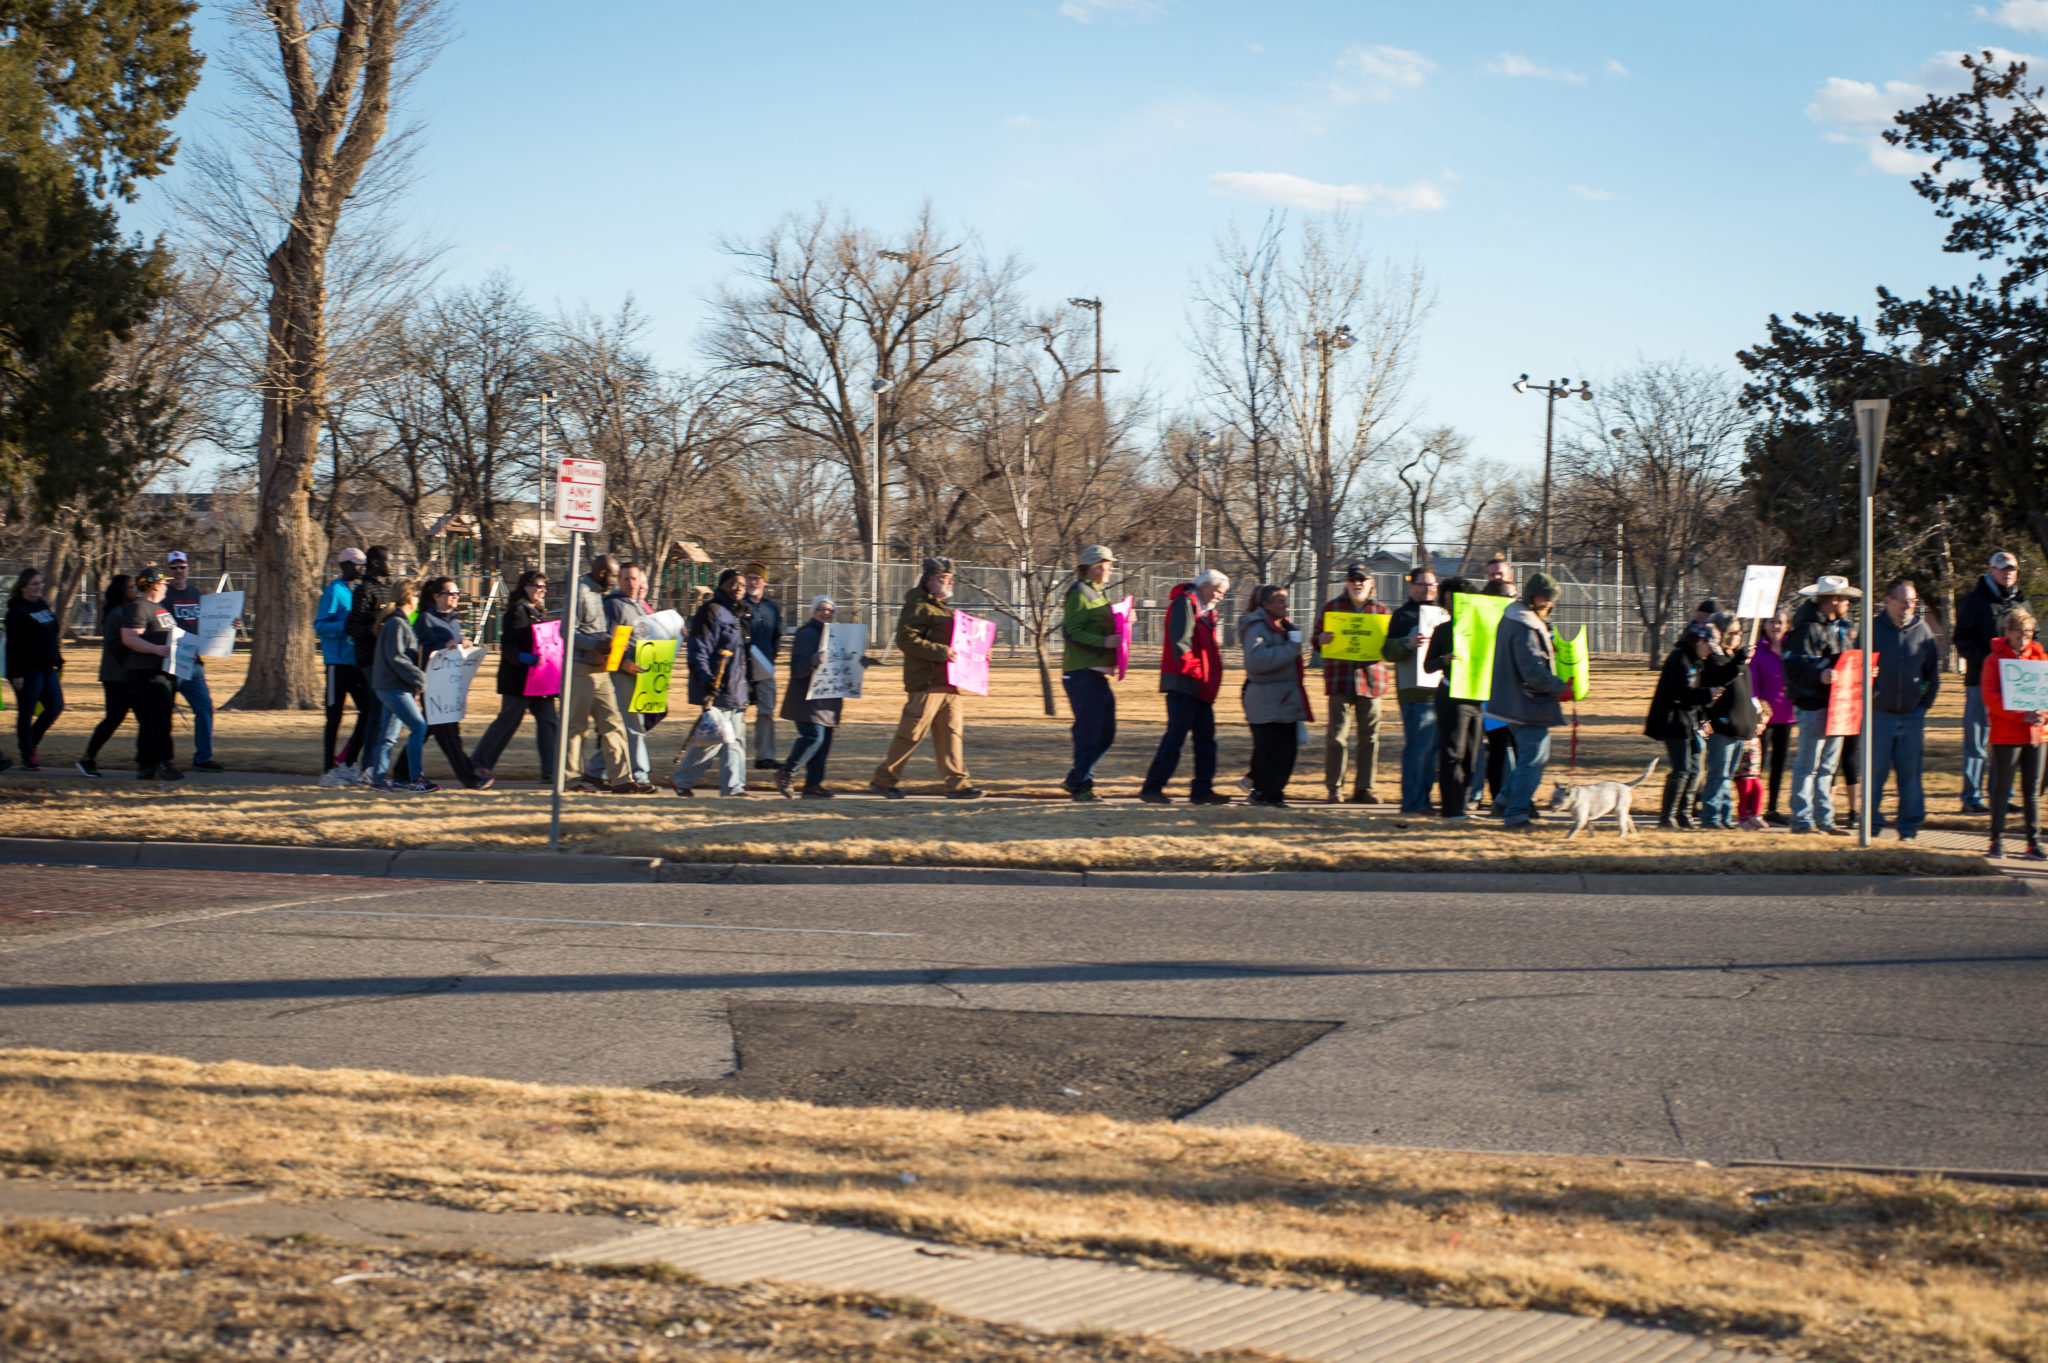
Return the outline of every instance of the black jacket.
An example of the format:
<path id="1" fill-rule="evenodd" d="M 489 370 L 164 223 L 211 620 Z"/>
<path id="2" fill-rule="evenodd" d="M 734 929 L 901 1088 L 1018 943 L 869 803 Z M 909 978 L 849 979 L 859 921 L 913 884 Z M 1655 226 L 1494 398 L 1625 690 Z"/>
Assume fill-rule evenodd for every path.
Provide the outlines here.
<path id="1" fill-rule="evenodd" d="M 373 665 L 379 637 L 378 622 L 382 608 L 393 601 L 393 584 L 388 577 L 375 578 L 363 577 L 356 582 L 351 607 L 344 628 L 345 635 L 354 642 L 357 666 L 367 669 Z"/>
<path id="2" fill-rule="evenodd" d="M 2027 598 L 2018 591 L 2017 583 L 2010 593 L 2001 590 L 1986 573 L 1958 605 L 1952 636 L 1955 649 L 1965 660 L 1965 685 L 1972 688 L 1980 685 L 1983 665 L 1990 653 L 1992 642 L 2003 636 L 2005 615 L 2014 608 L 2028 606 Z"/>
<path id="3" fill-rule="evenodd" d="M 47 599 L 33 603 L 20 596 L 9 597 L 5 617 L 5 675 L 12 679 L 30 672 L 62 669 L 61 632 L 53 609 Z"/>
<path id="4" fill-rule="evenodd" d="M 533 626 L 547 618 L 546 613 L 524 598 L 514 600 L 503 616 L 499 646 L 496 691 L 499 695 L 524 695 L 529 666 L 520 660 L 520 655 L 534 653 Z"/>
<path id="5" fill-rule="evenodd" d="M 1716 653 L 1702 665 L 1701 682 L 1718 692 L 1706 712 L 1711 729 L 1717 735 L 1747 740 L 1756 736 L 1760 716 L 1754 701 L 1749 667 L 1750 649 L 1745 646 L 1730 653 Z"/>
<path id="6" fill-rule="evenodd" d="M 1797 710 L 1826 709 L 1833 688 L 1820 680 L 1821 674 L 1832 668 L 1837 657 L 1854 637 L 1850 616 L 1838 622 L 1824 619 L 1816 601 L 1808 600 L 1796 612 L 1789 631 L 1780 644 L 1788 696 Z"/>
<path id="7" fill-rule="evenodd" d="M 1684 738 L 1695 731 L 1705 719 L 1712 695 L 1704 679 L 1707 664 L 1695 657 L 1687 642 L 1682 641 L 1667 656 L 1660 671 L 1643 731 L 1648 737 L 1662 741 Z"/>

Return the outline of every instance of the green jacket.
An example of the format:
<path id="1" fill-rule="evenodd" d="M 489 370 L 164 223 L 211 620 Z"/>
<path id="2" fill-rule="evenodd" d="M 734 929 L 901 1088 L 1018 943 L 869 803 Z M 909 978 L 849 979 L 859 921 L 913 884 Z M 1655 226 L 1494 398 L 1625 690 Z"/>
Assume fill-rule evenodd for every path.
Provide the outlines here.
<path id="1" fill-rule="evenodd" d="M 1117 635 L 1110 600 L 1098 585 L 1081 579 L 1065 595 L 1063 613 L 1064 644 L 1062 671 L 1067 672 L 1115 666 L 1117 656 Z"/>
<path id="2" fill-rule="evenodd" d="M 904 655 L 904 687 L 907 694 L 937 690 L 954 691 L 946 681 L 947 652 L 953 637 L 953 608 L 920 586 L 908 592 L 895 634 L 895 643 Z"/>

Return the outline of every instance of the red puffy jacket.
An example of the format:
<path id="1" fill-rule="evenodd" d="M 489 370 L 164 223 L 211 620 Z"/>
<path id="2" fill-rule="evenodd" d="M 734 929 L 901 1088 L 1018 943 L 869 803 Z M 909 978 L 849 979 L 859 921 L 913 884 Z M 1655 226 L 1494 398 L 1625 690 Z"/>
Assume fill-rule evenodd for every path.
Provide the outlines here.
<path id="1" fill-rule="evenodd" d="M 1162 690 L 1187 689 L 1166 684 L 1166 678 L 1186 679 L 1193 682 L 1202 700 L 1213 704 L 1220 691 L 1223 667 L 1214 610 L 1203 608 L 1192 583 L 1182 583 L 1172 588 L 1161 660 Z"/>
<path id="2" fill-rule="evenodd" d="M 2048 726 L 2030 726 L 2022 719 L 2026 712 L 2007 709 L 2003 703 L 1999 662 L 2004 659 L 2048 661 L 2048 653 L 2038 641 L 2030 641 L 2023 652 L 2015 652 L 2006 638 L 1995 639 L 1981 676 L 1982 699 L 1989 717 L 1989 740 L 1991 744 L 2016 746 L 2038 744 L 2044 741 Z"/>

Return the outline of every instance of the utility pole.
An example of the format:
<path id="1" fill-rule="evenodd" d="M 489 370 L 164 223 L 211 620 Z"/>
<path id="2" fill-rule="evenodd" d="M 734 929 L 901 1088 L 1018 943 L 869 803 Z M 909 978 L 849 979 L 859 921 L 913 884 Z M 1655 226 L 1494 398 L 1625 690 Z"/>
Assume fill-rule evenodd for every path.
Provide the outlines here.
<path id="1" fill-rule="evenodd" d="M 1541 548 L 1543 571 L 1550 572 L 1553 546 L 1552 527 L 1553 454 L 1554 442 L 1554 408 L 1558 398 L 1576 395 L 1590 402 L 1592 395 L 1589 384 L 1582 380 L 1576 389 L 1570 388 L 1571 380 L 1567 378 L 1556 380 L 1540 386 L 1532 386 L 1526 372 L 1512 385 L 1517 393 L 1539 392 L 1547 397 L 1541 520 Z"/>
<path id="2" fill-rule="evenodd" d="M 869 469 L 869 581 L 870 639 L 878 638 L 881 625 L 880 588 L 880 547 L 882 486 L 881 481 L 881 420 L 880 407 L 882 394 L 892 388 L 892 381 L 878 376 L 870 381 L 871 405 L 871 431 Z"/>
<path id="3" fill-rule="evenodd" d="M 1072 306 L 1089 310 L 1093 313 L 1094 349 L 1093 373 L 1095 386 L 1095 400 L 1098 420 L 1104 420 L 1104 388 L 1102 312 L 1103 306 L 1101 297 L 1091 298 L 1071 297 L 1068 301 Z"/>
<path id="4" fill-rule="evenodd" d="M 1854 408 L 1859 438 L 1860 470 L 1860 511 L 1859 540 L 1862 580 L 1860 645 L 1861 663 L 1861 708 L 1859 741 L 1863 773 L 1871 772 L 1873 759 L 1872 690 L 1874 668 L 1874 494 L 1877 469 L 1888 420 L 1889 400 L 1856 400 Z M 1867 776 L 1858 808 L 1858 846 L 1868 847 L 1872 840 L 1872 795 L 1874 788 Z M 1994 790 L 1993 799 L 2005 798 Z"/>
<path id="5" fill-rule="evenodd" d="M 537 566 L 544 580 L 546 575 L 545 548 L 545 513 L 547 489 L 549 412 L 550 405 L 557 400 L 553 390 L 542 390 L 536 395 L 541 407 L 539 462 L 537 472 L 536 518 L 536 550 Z"/>

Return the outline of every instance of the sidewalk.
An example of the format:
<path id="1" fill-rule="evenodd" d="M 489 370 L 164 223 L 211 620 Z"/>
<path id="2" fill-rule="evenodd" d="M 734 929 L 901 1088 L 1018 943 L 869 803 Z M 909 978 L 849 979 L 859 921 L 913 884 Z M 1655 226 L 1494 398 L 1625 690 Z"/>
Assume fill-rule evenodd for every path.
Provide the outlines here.
<path id="1" fill-rule="evenodd" d="M 1424 1307 L 1371 1293 L 1250 1287 L 1186 1272 L 1146 1269 L 1087 1259 L 1049 1259 L 950 1246 L 864 1230 L 773 1221 L 734 1226 L 651 1228 L 627 1218 L 527 1212 L 483 1213 L 388 1199 L 343 1198 L 306 1202 L 271 1201 L 260 1188 L 232 1187 L 200 1192 L 117 1192 L 24 1181 L 0 1181 L 0 1218 L 49 1218 L 96 1222 L 166 1219 L 216 1233 L 271 1237 L 314 1234 L 339 1242 L 393 1251 L 482 1251 L 514 1259 L 551 1259 L 569 1265 L 664 1263 L 719 1287 L 771 1281 L 820 1290 L 918 1298 L 955 1315 L 1055 1333 L 1086 1328 L 1155 1338 L 1188 1350 L 1258 1349 L 1285 1358 L 1343 1363 L 1737 1363 L 1759 1357 L 1717 1348 L 1698 1337 L 1616 1321 L 1546 1312 Z"/>

